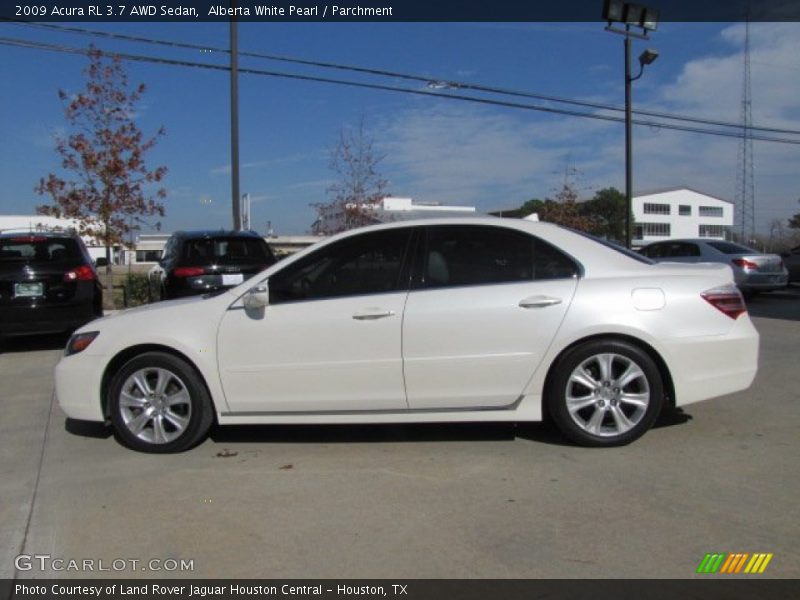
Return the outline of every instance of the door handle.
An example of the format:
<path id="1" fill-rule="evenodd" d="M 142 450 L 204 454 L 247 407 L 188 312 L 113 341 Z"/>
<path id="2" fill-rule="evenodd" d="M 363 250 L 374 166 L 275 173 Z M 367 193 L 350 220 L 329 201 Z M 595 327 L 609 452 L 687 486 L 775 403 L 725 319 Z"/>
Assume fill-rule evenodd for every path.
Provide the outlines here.
<path id="1" fill-rule="evenodd" d="M 535 295 L 523 299 L 519 302 L 519 306 L 526 309 L 533 308 L 539 308 L 556 305 L 562 302 L 562 298 L 540 295 Z"/>
<path id="2" fill-rule="evenodd" d="M 395 315 L 395 312 L 390 310 L 385 310 L 378 308 L 367 308 L 353 314 L 352 318 L 358 320 L 375 320 L 388 317 Z"/>

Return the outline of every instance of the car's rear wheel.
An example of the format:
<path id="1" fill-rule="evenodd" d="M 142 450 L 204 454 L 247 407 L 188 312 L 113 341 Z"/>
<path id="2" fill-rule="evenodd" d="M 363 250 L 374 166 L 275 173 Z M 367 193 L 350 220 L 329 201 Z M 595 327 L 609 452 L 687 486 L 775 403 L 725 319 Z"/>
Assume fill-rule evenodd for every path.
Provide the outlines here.
<path id="1" fill-rule="evenodd" d="M 159 352 L 149 352 L 137 356 L 130 360 L 114 375 L 109 390 L 109 404 L 112 424 L 119 440 L 124 444 L 139 451 L 158 453 L 180 452 L 192 447 L 206 437 L 213 419 L 212 404 L 202 379 L 190 364 L 175 355 Z"/>
<path id="2" fill-rule="evenodd" d="M 593 340 L 577 346 L 569 351 L 559 360 L 548 396 L 548 407 L 555 423 L 566 437 L 579 444 L 589 446 L 615 446 L 627 444 L 642 436 L 652 425 L 660 413 L 664 398 L 662 378 L 654 361 L 645 351 L 633 344 L 618 340 Z"/>

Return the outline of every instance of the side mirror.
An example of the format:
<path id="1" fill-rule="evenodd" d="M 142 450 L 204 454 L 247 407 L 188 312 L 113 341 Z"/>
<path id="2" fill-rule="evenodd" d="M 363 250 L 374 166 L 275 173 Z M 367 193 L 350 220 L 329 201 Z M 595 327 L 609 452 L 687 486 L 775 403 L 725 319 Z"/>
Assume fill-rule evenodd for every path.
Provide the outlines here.
<path id="1" fill-rule="evenodd" d="M 260 285 L 250 289 L 243 297 L 243 303 L 246 309 L 254 310 L 266 307 L 269 303 L 269 293 L 267 285 Z"/>

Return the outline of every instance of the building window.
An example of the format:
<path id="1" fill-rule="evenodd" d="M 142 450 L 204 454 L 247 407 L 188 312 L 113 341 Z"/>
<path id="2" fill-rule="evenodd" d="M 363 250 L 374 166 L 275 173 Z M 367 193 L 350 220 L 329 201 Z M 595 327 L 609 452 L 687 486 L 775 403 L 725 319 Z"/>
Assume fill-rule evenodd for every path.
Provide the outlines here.
<path id="1" fill-rule="evenodd" d="M 699 208 L 699 215 L 702 217 L 723 217 L 723 207 L 701 206 Z"/>
<path id="2" fill-rule="evenodd" d="M 708 238 L 717 238 L 721 239 L 724 238 L 724 227 L 721 225 L 704 225 L 700 224 L 699 227 L 699 237 Z"/>
<path id="3" fill-rule="evenodd" d="M 669 237 L 671 232 L 671 225 L 668 223 L 640 223 L 642 237 Z M 637 234 L 638 232 L 638 225 L 637 227 Z"/>
<path id="4" fill-rule="evenodd" d="M 682 216 L 691 216 L 692 212 L 691 208 L 693 208 L 689 205 L 679 205 L 679 215 Z"/>
<path id="5" fill-rule="evenodd" d="M 161 257 L 162 252 L 159 250 L 136 250 L 136 262 L 158 262 Z"/>
<path id="6" fill-rule="evenodd" d="M 644 203 L 644 214 L 669 215 L 671 212 L 671 207 L 669 204 L 657 203 Z"/>

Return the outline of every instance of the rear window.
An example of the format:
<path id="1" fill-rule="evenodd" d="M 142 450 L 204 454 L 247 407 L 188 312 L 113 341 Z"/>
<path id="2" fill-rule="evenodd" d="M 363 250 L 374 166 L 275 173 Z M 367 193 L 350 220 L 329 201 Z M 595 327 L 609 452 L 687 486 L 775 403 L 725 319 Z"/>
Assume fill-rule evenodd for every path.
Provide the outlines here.
<path id="1" fill-rule="evenodd" d="M 184 249 L 184 258 L 190 263 L 204 264 L 212 261 L 241 262 L 252 263 L 271 264 L 275 261 L 265 242 L 256 238 L 208 238 L 190 239 L 186 241 Z"/>
<path id="2" fill-rule="evenodd" d="M 731 255 L 736 254 L 758 253 L 758 252 L 745 246 L 729 242 L 724 242 L 708 242 L 708 245 L 725 254 Z"/>
<path id="3" fill-rule="evenodd" d="M 12 261 L 19 260 L 45 262 L 71 262 L 82 258 L 80 250 L 74 239 L 68 238 L 56 238 L 40 236 L 20 236 L 0 239 L 0 261 Z"/>

